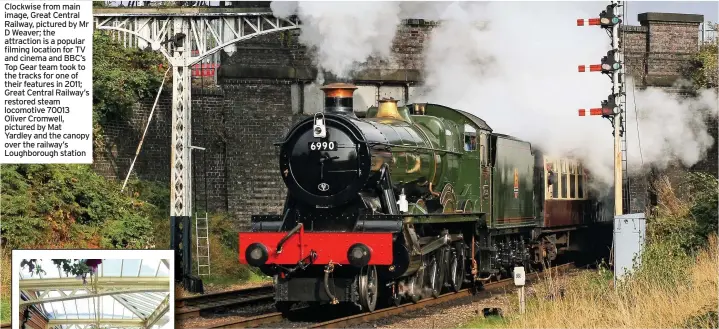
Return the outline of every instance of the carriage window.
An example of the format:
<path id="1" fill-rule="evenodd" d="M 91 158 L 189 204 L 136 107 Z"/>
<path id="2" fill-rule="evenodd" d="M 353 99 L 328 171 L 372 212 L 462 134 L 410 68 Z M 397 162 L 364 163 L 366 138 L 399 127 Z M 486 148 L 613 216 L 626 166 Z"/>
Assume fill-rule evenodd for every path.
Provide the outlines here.
<path id="1" fill-rule="evenodd" d="M 569 184 L 569 197 L 572 198 L 576 198 L 576 182 L 577 182 L 575 174 L 570 174 L 569 177 L 570 177 Z"/>
<path id="2" fill-rule="evenodd" d="M 584 198 L 584 175 L 578 175 L 578 198 Z"/>

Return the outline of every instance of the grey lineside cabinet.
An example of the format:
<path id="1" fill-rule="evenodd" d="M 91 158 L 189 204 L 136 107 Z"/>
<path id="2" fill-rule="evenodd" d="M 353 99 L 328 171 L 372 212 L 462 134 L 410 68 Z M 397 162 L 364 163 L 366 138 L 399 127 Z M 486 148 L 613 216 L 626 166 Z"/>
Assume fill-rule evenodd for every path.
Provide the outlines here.
<path id="1" fill-rule="evenodd" d="M 614 274 L 615 280 L 620 280 L 625 275 L 641 264 L 641 253 L 644 247 L 646 234 L 646 217 L 644 213 L 635 213 L 615 216 L 614 221 L 614 246 L 613 250 L 614 266 Z"/>

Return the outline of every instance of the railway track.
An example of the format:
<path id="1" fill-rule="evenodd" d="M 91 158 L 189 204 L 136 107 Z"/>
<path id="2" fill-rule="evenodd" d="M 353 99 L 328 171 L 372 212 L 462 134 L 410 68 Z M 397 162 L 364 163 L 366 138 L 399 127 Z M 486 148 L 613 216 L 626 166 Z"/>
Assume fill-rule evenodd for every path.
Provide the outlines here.
<path id="1" fill-rule="evenodd" d="M 473 295 L 472 289 L 464 289 L 456 293 L 449 293 L 442 295 L 437 298 L 426 298 L 416 303 L 409 303 L 398 306 L 390 307 L 367 313 L 362 313 L 339 318 L 323 322 L 311 324 L 305 328 L 345 328 L 354 325 L 398 315 L 404 313 L 421 309 L 430 306 L 445 303 L 453 300 L 471 297 L 480 298 L 485 298 L 493 294 L 502 293 L 509 287 L 513 287 L 513 280 L 511 278 L 485 284 L 484 289 Z M 234 319 L 204 327 L 202 328 L 250 328 L 280 322 L 284 320 L 282 314 L 277 312 L 239 319 Z M 527 274 L 527 279 L 530 284 L 537 279 L 545 277 L 549 273 L 566 272 L 575 268 L 573 263 L 553 267 L 548 272 L 534 273 Z"/>
<path id="2" fill-rule="evenodd" d="M 265 303 L 269 303 L 273 302 L 273 286 L 262 286 L 253 288 L 214 293 L 184 298 L 176 299 L 175 306 L 175 319 L 180 320 L 198 317 L 205 312 L 214 312 L 223 308 L 235 308 L 252 304 Z"/>

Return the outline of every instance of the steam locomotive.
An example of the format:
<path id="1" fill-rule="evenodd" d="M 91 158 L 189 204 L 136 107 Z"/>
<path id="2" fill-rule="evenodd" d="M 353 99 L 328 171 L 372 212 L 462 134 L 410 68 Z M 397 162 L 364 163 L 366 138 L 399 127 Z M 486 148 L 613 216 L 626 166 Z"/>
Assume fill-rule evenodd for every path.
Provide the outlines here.
<path id="1" fill-rule="evenodd" d="M 282 215 L 252 215 L 252 231 L 239 233 L 239 261 L 257 268 L 274 279 L 276 307 L 286 313 L 297 302 L 323 303 L 355 305 L 363 311 L 373 311 L 379 302 L 401 303 L 439 295 L 446 290 L 457 291 L 467 284 L 480 288 L 483 281 L 511 275 L 514 265 L 536 270 L 561 257 L 581 255 L 598 243 L 597 237 L 609 237 L 601 215 L 601 203 L 587 188 L 591 178 L 580 162 L 569 158 L 551 158 L 522 140 L 494 132 L 485 121 L 470 113 L 435 104 L 411 104 L 400 107 L 394 99 L 381 99 L 379 106 L 369 108 L 364 118 L 358 118 L 353 111 L 353 94 L 357 88 L 351 84 L 335 83 L 324 86 L 325 110 L 295 124 L 280 143 L 279 170 L 288 190 Z"/>

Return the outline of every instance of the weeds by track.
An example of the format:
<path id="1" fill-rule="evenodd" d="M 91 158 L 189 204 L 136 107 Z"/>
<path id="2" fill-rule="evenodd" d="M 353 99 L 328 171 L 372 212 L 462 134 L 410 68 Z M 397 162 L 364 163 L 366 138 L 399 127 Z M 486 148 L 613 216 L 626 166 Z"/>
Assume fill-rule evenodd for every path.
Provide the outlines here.
<path id="1" fill-rule="evenodd" d="M 505 292 L 507 288 L 513 286 L 513 279 L 506 279 L 498 281 L 484 284 L 484 289 L 474 294 L 471 289 L 464 289 L 456 293 L 448 293 L 435 298 L 427 298 L 415 303 L 409 303 L 398 306 L 381 309 L 373 312 L 356 314 L 326 321 L 312 324 L 302 327 L 309 328 L 343 328 L 367 322 L 386 318 L 424 308 L 430 306 L 445 303 L 454 300 L 473 296 L 480 299 L 489 297 L 490 295 Z M 202 328 L 248 328 L 261 326 L 280 322 L 286 320 L 279 311 L 240 319 L 231 319 Z M 547 271 L 536 273 L 531 273 L 526 276 L 529 283 L 552 273 L 565 272 L 574 269 L 574 264 L 570 263 L 553 267 Z M 293 312 L 302 312 L 306 309 L 299 309 Z"/>

